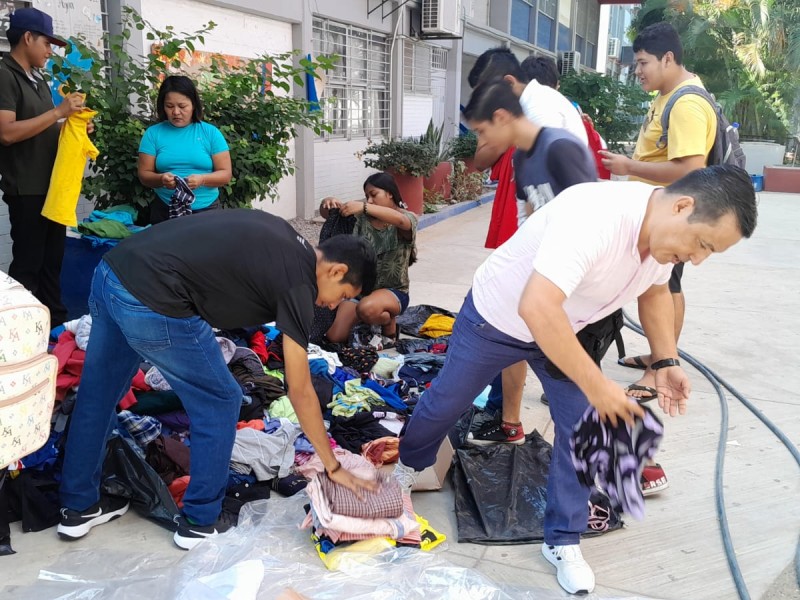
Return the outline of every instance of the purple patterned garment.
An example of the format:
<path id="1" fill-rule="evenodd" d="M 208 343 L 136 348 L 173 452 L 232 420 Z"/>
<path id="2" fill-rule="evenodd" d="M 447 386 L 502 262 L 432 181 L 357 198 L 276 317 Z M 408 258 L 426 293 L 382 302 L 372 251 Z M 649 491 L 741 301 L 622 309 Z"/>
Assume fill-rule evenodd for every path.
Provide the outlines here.
<path id="1" fill-rule="evenodd" d="M 615 508 L 624 512 L 639 520 L 644 519 L 644 501 L 640 486 L 640 477 L 647 460 L 654 458 L 663 435 L 663 424 L 648 407 L 644 407 L 644 418 L 637 418 L 632 428 L 620 419 L 616 427 L 600 421 L 597 410 L 590 406 L 576 425 L 571 441 L 572 459 L 579 481 L 589 487 L 597 485 L 606 492 Z"/>

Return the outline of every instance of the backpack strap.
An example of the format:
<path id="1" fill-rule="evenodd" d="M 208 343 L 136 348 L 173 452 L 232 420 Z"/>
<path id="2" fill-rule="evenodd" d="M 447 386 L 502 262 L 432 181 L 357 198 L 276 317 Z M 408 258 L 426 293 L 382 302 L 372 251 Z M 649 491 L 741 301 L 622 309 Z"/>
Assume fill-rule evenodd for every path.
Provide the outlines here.
<path id="1" fill-rule="evenodd" d="M 707 100 L 711 106 L 715 114 L 717 113 L 716 101 L 708 91 L 702 87 L 694 85 L 682 87 L 675 91 L 665 105 L 661 118 L 662 133 L 659 139 L 656 143 L 657 148 L 662 149 L 667 146 L 669 121 L 671 111 L 675 103 L 683 96 L 689 94 L 693 94 L 701 96 Z"/>

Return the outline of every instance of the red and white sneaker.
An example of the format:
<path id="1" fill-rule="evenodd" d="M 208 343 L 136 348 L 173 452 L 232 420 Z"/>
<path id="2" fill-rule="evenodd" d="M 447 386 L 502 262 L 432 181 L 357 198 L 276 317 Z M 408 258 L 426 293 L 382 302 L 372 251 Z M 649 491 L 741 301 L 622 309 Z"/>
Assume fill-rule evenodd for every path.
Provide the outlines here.
<path id="1" fill-rule="evenodd" d="M 669 484 L 664 470 L 660 464 L 646 465 L 641 474 L 640 482 L 642 493 L 645 497 L 659 493 L 669 487 Z"/>

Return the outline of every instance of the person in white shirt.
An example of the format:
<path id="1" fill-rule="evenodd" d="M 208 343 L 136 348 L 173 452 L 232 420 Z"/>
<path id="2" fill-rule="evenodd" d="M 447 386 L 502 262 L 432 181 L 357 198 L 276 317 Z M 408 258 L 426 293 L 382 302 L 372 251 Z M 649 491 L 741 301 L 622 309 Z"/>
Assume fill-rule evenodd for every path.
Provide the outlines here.
<path id="1" fill-rule="evenodd" d="M 482 53 L 468 75 L 468 84 L 475 89 L 479 84 L 499 79 L 506 80 L 519 100 L 526 117 L 540 127 L 564 129 L 588 148 L 588 139 L 581 115 L 568 99 L 554 89 L 535 81 L 530 81 L 513 52 L 506 47 L 495 47 Z M 527 367 L 523 362 L 509 367 L 493 382 L 489 408 L 497 408 L 498 396 L 502 398 L 502 408 L 500 418 L 503 423 L 520 423 L 520 411 L 523 391 L 527 374 Z M 479 139 L 474 165 L 479 169 L 489 168 L 500 160 L 511 161 L 512 149 L 492 146 Z M 474 434 L 473 440 L 492 440 L 495 436 L 498 425 L 493 421 Z M 528 203 L 523 199 L 518 198 L 516 204 L 518 221 L 523 221 L 529 213 Z M 522 429 L 521 424 L 516 428 L 517 437 L 501 440 L 516 444 L 521 439 Z M 492 219 L 502 219 L 506 217 L 493 210 Z M 502 185 L 498 186 L 498 194 Z"/>
<path id="2" fill-rule="evenodd" d="M 417 405 L 400 444 L 400 459 L 393 474 L 405 489 L 410 489 L 418 472 L 433 464 L 444 437 L 498 371 L 523 359 L 529 363 L 546 392 L 555 435 L 547 488 L 542 555 L 556 567 L 558 582 L 568 593 L 591 592 L 595 585 L 594 573 L 582 556 L 579 545 L 581 533 L 587 529 L 589 488 L 580 483 L 571 460 L 569 441 L 575 425 L 590 404 L 603 420 L 616 425 L 620 419 L 630 424 L 644 409 L 616 383 L 604 375 L 598 366 L 602 356 L 592 356 L 581 344 L 581 330 L 638 297 L 639 312 L 653 358 L 659 407 L 670 416 L 685 414 L 691 385 L 677 358 L 672 300 L 667 284 L 673 264 L 690 261 L 697 266 L 713 253 L 723 252 L 754 231 L 757 218 L 755 194 L 747 171 L 731 166 L 715 166 L 695 171 L 665 188 L 638 182 L 590 182 L 569 187 L 533 214 L 514 236 L 493 253 L 476 272 L 471 289 L 455 321 L 445 365 Z"/>

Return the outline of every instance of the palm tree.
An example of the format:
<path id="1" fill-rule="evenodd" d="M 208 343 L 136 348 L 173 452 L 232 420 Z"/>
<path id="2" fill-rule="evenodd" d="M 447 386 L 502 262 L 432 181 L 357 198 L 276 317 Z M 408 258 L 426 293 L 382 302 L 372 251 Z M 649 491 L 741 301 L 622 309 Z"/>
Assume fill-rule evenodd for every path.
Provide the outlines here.
<path id="1" fill-rule="evenodd" d="M 664 20 L 672 23 L 680 33 L 684 46 L 687 68 L 699 74 L 710 91 L 716 95 L 730 119 L 741 123 L 740 133 L 746 136 L 767 137 L 782 141 L 788 132 L 797 131 L 797 105 L 800 92 L 800 6 L 795 0 L 646 0 L 633 26 L 637 30 L 653 22 Z"/>

